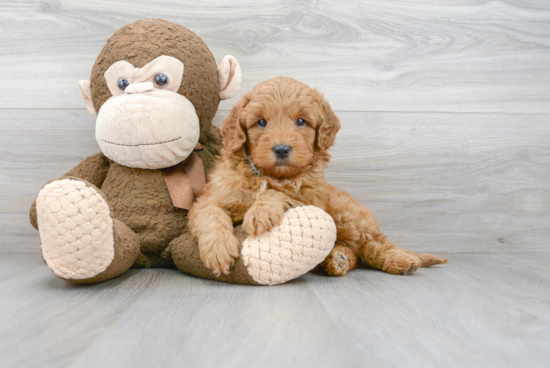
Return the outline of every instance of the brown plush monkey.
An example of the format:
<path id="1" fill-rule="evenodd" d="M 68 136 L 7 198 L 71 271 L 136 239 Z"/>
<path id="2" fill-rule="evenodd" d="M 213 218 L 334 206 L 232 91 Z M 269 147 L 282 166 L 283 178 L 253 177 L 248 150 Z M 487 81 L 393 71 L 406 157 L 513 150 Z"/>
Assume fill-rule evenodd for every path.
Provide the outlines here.
<path id="1" fill-rule="evenodd" d="M 199 257 L 197 244 L 187 231 L 187 213 L 204 185 L 206 175 L 215 163 L 221 144 L 219 130 L 211 124 L 220 100 L 237 94 L 241 79 L 240 66 L 233 57 L 227 55 L 217 67 L 212 54 L 201 38 L 182 26 L 158 19 L 137 21 L 120 29 L 109 39 L 96 60 L 90 80 L 79 82 L 81 96 L 90 112 L 97 116 L 96 138 L 102 153 L 89 157 L 65 175 L 46 184 L 40 192 L 30 211 L 31 224 L 39 230 L 43 257 L 46 263 L 57 276 L 74 283 L 91 283 L 105 281 L 121 274 L 131 267 L 169 267 L 175 265 L 186 273 L 223 281 L 248 284 L 277 284 L 299 276 L 313 268 L 325 258 L 334 244 L 334 224 L 315 208 L 290 214 L 289 226 L 270 232 L 271 240 L 247 239 L 238 226 L 234 231 L 243 242 L 241 249 L 242 254 L 228 275 L 216 277 L 202 263 Z M 313 258 L 299 241 L 279 242 L 279 236 L 302 230 L 300 226 L 307 226 L 324 236 Z M 314 225 L 294 224 L 300 216 L 315 218 Z M 307 253 L 309 258 L 305 259 L 300 255 Z"/>

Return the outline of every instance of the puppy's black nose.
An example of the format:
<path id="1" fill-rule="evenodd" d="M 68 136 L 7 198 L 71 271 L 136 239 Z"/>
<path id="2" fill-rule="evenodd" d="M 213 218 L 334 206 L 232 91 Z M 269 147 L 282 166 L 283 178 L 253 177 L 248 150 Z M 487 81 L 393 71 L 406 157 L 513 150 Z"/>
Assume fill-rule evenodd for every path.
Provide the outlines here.
<path id="1" fill-rule="evenodd" d="M 278 159 L 286 159 L 289 155 L 291 151 L 291 147 L 288 145 L 277 145 L 273 147 L 273 151 Z"/>

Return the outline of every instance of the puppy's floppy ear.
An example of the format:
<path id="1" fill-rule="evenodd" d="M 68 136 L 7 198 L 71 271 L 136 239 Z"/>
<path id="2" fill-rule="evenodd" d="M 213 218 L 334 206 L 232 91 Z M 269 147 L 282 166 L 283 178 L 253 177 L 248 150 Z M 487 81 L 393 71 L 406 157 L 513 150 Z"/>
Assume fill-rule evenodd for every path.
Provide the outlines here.
<path id="1" fill-rule="evenodd" d="M 226 150 L 234 153 L 240 150 L 244 145 L 246 141 L 246 135 L 240 120 L 240 111 L 248 104 L 248 99 L 243 96 L 239 102 L 235 104 L 230 113 L 224 120 L 220 131 L 223 139 L 224 150 Z"/>
<path id="2" fill-rule="evenodd" d="M 324 151 L 328 150 L 335 142 L 336 135 L 340 129 L 341 126 L 340 121 L 333 111 L 331 107 L 327 101 L 323 99 L 322 105 L 324 114 L 324 118 L 317 130 L 316 145 L 319 150 Z"/>

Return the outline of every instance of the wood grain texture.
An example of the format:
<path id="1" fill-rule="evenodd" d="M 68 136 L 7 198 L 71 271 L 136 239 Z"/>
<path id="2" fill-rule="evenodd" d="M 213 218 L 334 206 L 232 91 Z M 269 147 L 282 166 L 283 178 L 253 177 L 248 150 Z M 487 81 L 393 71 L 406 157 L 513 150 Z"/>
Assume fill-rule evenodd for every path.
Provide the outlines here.
<path id="1" fill-rule="evenodd" d="M 385 358 L 385 366 L 460 367 L 545 367 L 550 359 L 550 349 L 547 342 L 550 337 L 548 305 L 550 275 L 545 264 L 549 255 L 540 255 L 534 263 L 532 259 L 525 260 L 522 255 L 450 255 L 450 264 L 434 269 L 427 269 L 409 278 L 392 278 L 380 273 L 373 272 L 353 271 L 345 277 L 332 279 L 328 282 L 321 278 L 310 279 L 315 293 L 337 325 L 351 335 L 358 346 L 364 346 L 369 358 Z"/>
<path id="2" fill-rule="evenodd" d="M 259 82 L 277 75 L 295 77 L 324 91 L 338 111 L 422 111 L 540 113 L 550 113 L 550 3 L 544 0 L 468 1 L 425 1 L 421 2 L 372 0 L 340 1 L 293 0 L 223 2 L 219 0 L 197 1 L 156 0 L 119 1 L 108 0 L 78 1 L 39 1 L 0 2 L 0 86 L 0 108 L 83 108 L 78 96 L 77 81 L 88 78 L 95 59 L 108 37 L 119 28 L 138 19 L 156 17 L 173 21 L 188 27 L 204 38 L 219 62 L 227 54 L 233 54 L 242 64 L 244 76 L 242 91 L 246 92 Z M 234 103 L 233 99 L 222 104 L 226 110 Z"/>
<path id="3" fill-rule="evenodd" d="M 54 276 L 42 262 L 38 254 L 13 254 L 0 257 L 0 295 L 9 296 L 0 299 L 0 367 L 151 367 L 304 367 L 363 367 L 373 365 L 379 367 L 546 367 L 550 356 L 550 307 L 547 302 L 550 297 L 549 253 L 533 257 L 526 255 L 451 255 L 449 265 L 420 271 L 412 276 L 394 276 L 367 269 L 354 270 L 340 279 L 310 273 L 288 284 L 272 287 L 258 287 L 231 285 L 193 278 L 174 270 L 132 270 L 118 278 L 98 285 L 84 286 L 71 285 Z"/>
<path id="4" fill-rule="evenodd" d="M 550 360 L 550 243 L 550 2 L 542 0 L 428 0 L 423 2 L 368 0 L 244 0 L 239 2 L 174 0 L 40 0 L 0 1 L 0 277 L 0 367 L 249 367 L 524 367 L 547 367 Z M 341 279 L 312 274 L 278 287 L 250 287 L 218 283 L 189 277 L 175 270 L 131 270 L 115 280 L 92 286 L 73 286 L 55 277 L 40 259 L 38 234 L 28 222 L 28 208 L 41 187 L 99 150 L 94 138 L 95 123 L 78 97 L 77 81 L 88 78 L 96 57 L 111 33 L 134 20 L 160 17 L 189 27 L 204 39 L 219 62 L 227 53 L 237 57 L 243 68 L 242 94 L 269 77 L 287 75 L 319 88 L 326 95 L 343 122 L 327 175 L 330 182 L 344 189 L 376 212 L 383 230 L 392 241 L 414 250 L 446 254 L 451 263 L 402 278 L 367 269 L 354 270 Z M 223 102 L 215 121 L 218 126 L 238 97 Z"/>
<path id="5" fill-rule="evenodd" d="M 382 228 L 392 241 L 418 251 L 454 253 L 467 252 L 500 252 L 549 251 L 550 224 L 550 135 L 549 114 L 378 113 L 344 112 L 338 113 L 343 126 L 332 152 L 333 158 L 327 173 L 329 182 L 350 192 L 355 198 L 375 211 Z M 0 184 L 0 250 L 38 250 L 37 232 L 28 223 L 28 208 L 42 186 L 48 181 L 65 173 L 86 157 L 99 152 L 94 136 L 94 118 L 84 110 L 56 109 L 0 110 Z M 219 125 L 228 112 L 220 110 L 214 124 Z"/>
<path id="6" fill-rule="evenodd" d="M 550 220 L 550 145 L 549 115 L 471 114 L 339 113 L 344 126 L 338 137 L 328 175 L 329 182 L 347 190 L 361 202 L 374 210 L 384 231 L 398 244 L 421 251 L 440 252 L 522 252 L 526 250 L 549 251 Z"/>

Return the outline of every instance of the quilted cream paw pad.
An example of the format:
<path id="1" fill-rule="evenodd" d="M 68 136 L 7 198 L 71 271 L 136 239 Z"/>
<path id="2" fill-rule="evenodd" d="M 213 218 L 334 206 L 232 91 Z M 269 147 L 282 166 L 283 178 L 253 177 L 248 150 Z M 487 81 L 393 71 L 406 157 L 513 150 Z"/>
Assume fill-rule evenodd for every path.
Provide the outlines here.
<path id="1" fill-rule="evenodd" d="M 79 180 L 69 179 L 62 179 L 47 184 L 39 193 L 37 200 L 37 215 L 43 257 L 49 267 L 57 276 L 67 279 L 85 279 L 93 277 L 106 270 L 114 258 L 114 244 L 113 223 L 108 204 L 96 189 Z"/>
<path id="2" fill-rule="evenodd" d="M 336 238 L 336 227 L 331 216 L 321 209 L 314 206 L 304 206 L 291 209 L 286 212 L 280 224 L 258 237 L 251 237 L 243 240 L 241 255 L 248 272 L 257 283 L 264 285 L 274 285 L 283 283 L 296 278 L 308 272 L 323 261 L 327 257 L 334 246 Z"/>

